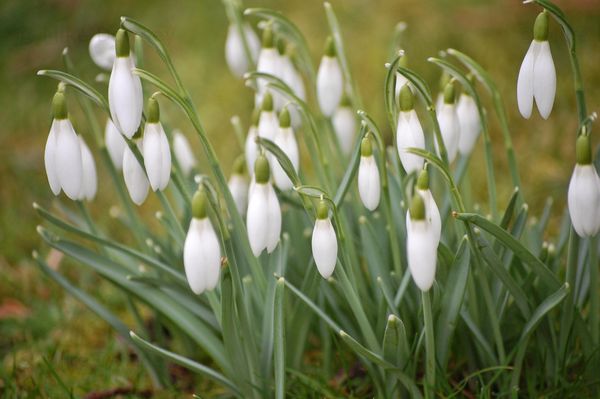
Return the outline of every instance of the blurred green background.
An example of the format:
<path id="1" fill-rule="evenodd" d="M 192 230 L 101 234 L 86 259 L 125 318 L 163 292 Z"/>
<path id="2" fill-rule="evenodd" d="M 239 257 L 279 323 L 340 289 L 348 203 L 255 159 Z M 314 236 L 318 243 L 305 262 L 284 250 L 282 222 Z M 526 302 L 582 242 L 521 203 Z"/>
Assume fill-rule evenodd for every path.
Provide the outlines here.
<path id="1" fill-rule="evenodd" d="M 65 392 L 62 383 L 79 395 L 125 385 L 139 391 L 151 387 L 140 366 L 133 366 L 106 324 L 44 277 L 31 262 L 30 251 L 42 247 L 34 227 L 40 222 L 31 208 L 33 200 L 49 207 L 53 199 L 44 173 L 43 152 L 50 122 L 50 102 L 57 82 L 35 75 L 38 69 L 63 69 L 61 51 L 67 47 L 84 80 L 91 82 L 99 71 L 90 61 L 86 46 L 93 33 L 117 31 L 120 15 L 132 16 L 152 29 L 163 40 L 194 99 L 206 129 L 227 171 L 239 152 L 229 120 L 238 114 L 247 126 L 253 98 L 251 92 L 227 70 L 223 53 L 227 23 L 224 9 L 218 0 L 143 1 L 113 0 L 5 0 L 0 5 L 0 207 L 0 393 L 10 397 L 62 397 Z M 556 220 L 560 217 L 573 164 L 576 118 L 571 75 L 564 42 L 558 24 L 551 24 L 550 39 L 558 76 L 558 93 L 551 119 L 543 121 L 536 112 L 528 122 L 518 115 L 516 104 L 516 77 L 523 57 L 532 38 L 532 23 L 539 9 L 515 0 L 332 0 L 332 4 L 340 20 L 350 63 L 367 111 L 374 116 L 391 141 L 391 132 L 385 119 L 382 90 L 389 45 L 396 22 L 405 21 L 408 25 L 403 41 L 412 68 L 424 75 L 435 89 L 440 72 L 425 59 L 451 46 L 471 55 L 487 69 L 504 95 L 525 192 L 533 214 L 539 215 L 543 203 L 549 195 L 555 199 Z M 577 33 L 581 66 L 590 111 L 598 110 L 600 95 L 600 0 L 564 0 L 556 2 L 563 8 Z M 263 6 L 281 11 L 297 24 L 307 38 L 316 66 L 328 31 L 321 0 L 258 1 L 246 1 L 245 7 Z M 508 172 L 496 119 L 490 117 L 500 204 L 504 204 L 510 191 Z M 99 195 L 90 206 L 96 219 L 109 228 L 108 211 L 114 199 L 101 165 Z M 115 310 L 124 309 L 124 300 L 108 286 L 92 279 L 86 287 Z M 478 188 L 476 198 L 486 198 L 480 141 L 470 167 L 471 186 Z M 201 160 L 199 145 L 188 124 L 180 124 L 181 114 L 168 105 L 163 113 L 170 124 L 186 131 Z M 146 68 L 166 77 L 165 69 L 148 47 Z M 72 101 L 75 128 L 94 143 Z M 150 219 L 158 204 L 150 199 L 141 209 Z M 64 270 L 71 278 L 79 278 L 78 269 L 66 266 Z M 189 379 L 181 377 L 179 387 L 189 390 Z M 94 83 L 104 93 L 107 85 Z"/>

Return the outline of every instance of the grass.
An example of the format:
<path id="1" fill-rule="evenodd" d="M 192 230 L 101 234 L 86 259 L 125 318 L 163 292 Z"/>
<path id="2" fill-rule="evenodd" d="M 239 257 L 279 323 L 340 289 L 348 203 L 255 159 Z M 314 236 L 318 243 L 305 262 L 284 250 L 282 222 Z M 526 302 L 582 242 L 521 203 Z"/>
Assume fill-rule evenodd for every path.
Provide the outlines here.
<path id="1" fill-rule="evenodd" d="M 247 124 L 250 93 L 227 72 L 222 53 L 227 19 L 219 1 L 183 1 L 176 7 L 161 4 L 105 2 L 6 2 L 0 6 L 0 56 L 6 60 L 0 67 L 4 90 L 0 94 L 0 112 L 4 125 L 0 133 L 0 175 L 2 179 L 0 219 L 0 307 L 10 299 L 20 302 L 26 310 L 22 316 L 3 316 L 0 320 L 0 393 L 7 397 L 64 397 L 68 391 L 78 395 L 120 386 L 132 386 L 143 391 L 151 385 L 142 368 L 131 359 L 110 328 L 88 310 L 39 273 L 30 260 L 30 252 L 41 244 L 34 227 L 39 222 L 30 205 L 34 200 L 44 204 L 51 202 L 41 157 L 48 126 L 49 101 L 55 82 L 33 76 L 38 68 L 61 68 L 60 53 L 66 44 L 89 80 L 97 73 L 86 55 L 87 40 L 97 31 L 115 31 L 119 15 L 129 15 L 151 26 L 165 42 L 203 117 L 209 136 L 217 145 L 221 162 L 228 166 L 240 151 L 228 151 L 236 142 L 228 118 L 238 113 Z M 529 42 L 534 12 L 506 2 L 479 3 L 471 1 L 387 2 L 333 1 L 347 44 L 351 66 L 367 108 L 377 121 L 384 121 L 381 89 L 388 41 L 395 23 L 404 19 L 408 24 L 406 46 L 412 68 L 418 70 L 432 82 L 437 81 L 437 70 L 427 65 L 424 59 L 440 48 L 455 47 L 475 56 L 496 80 L 507 101 L 518 160 L 524 171 L 523 185 L 533 209 L 539 209 L 549 195 L 555 198 L 557 210 L 563 205 L 574 152 L 575 116 L 569 110 L 575 108 L 570 95 L 571 85 L 567 57 L 557 58 L 558 97 L 552 121 L 526 122 L 517 116 L 514 91 L 518 67 Z M 592 3 L 563 1 L 565 9 L 580 36 L 580 50 L 585 86 L 591 89 L 600 85 L 598 39 L 600 7 Z M 278 8 L 298 24 L 310 41 L 314 60 L 318 59 L 327 27 L 320 0 L 302 3 L 266 1 L 246 4 Z M 319 385 L 325 396 L 334 386 L 347 395 L 363 396 L 367 387 L 361 385 L 360 373 L 348 359 L 336 359 L 335 366 L 342 370 L 340 381 L 322 381 L 317 373 L 312 380 L 291 376 L 292 390 L 302 397 Z M 60 268 L 76 279 L 89 278 L 85 288 L 119 314 L 126 314 L 126 300 L 106 284 L 64 265 Z M 94 219 L 108 227 L 110 219 L 106 211 L 113 200 L 102 195 L 93 206 Z M 550 29 L 553 54 L 564 54 L 565 49 L 556 24 Z M 495 154 L 501 154 L 501 136 L 496 125 L 490 127 Z M 476 172 L 469 177 L 473 187 L 485 187 L 485 174 Z M 593 111 L 600 102 L 600 91 L 588 90 L 588 101 Z M 508 171 L 504 157 L 495 156 L 496 171 Z M 143 208 L 149 219 L 158 205 L 150 200 Z M 498 187 L 508 187 L 509 175 L 499 175 Z M 485 201 L 486 193 L 481 189 L 474 201 Z M 484 164 L 480 151 L 471 162 Z M 488 43 L 492 41 L 502 46 L 491 50 Z M 499 198 L 508 198 L 510 193 L 499 191 Z M 158 396 L 170 397 L 174 393 L 165 391 Z M 551 222 L 557 227 L 560 218 L 556 217 Z M 317 365 L 321 354 L 313 354 Z M 383 132 L 389 142 L 390 130 Z M 576 380 L 573 390 L 581 389 Z M 355 377 L 344 383 L 347 375 Z M 538 130 L 528 131 L 533 124 Z"/>

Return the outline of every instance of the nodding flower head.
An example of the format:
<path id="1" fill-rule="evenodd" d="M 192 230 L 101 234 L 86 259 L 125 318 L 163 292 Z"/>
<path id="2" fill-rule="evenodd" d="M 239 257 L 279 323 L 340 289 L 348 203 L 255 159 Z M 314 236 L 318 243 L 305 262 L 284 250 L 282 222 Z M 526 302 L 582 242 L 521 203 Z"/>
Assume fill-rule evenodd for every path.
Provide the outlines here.
<path id="1" fill-rule="evenodd" d="M 581 134 L 577 140 L 576 149 L 577 163 L 574 169 L 570 182 L 568 190 L 568 207 L 573 227 L 578 235 L 582 237 L 590 237 L 596 235 L 600 228 L 600 179 L 592 161 L 590 138 L 588 134 Z"/>
<path id="2" fill-rule="evenodd" d="M 246 171 L 246 163 L 244 157 L 240 156 L 234 161 L 233 170 L 228 182 L 228 186 L 238 211 L 242 216 L 246 214 L 247 203 L 248 199 L 248 191 L 249 187 L 248 183 L 248 179 Z"/>
<path id="3" fill-rule="evenodd" d="M 339 105 L 336 110 L 332 118 L 332 122 L 341 150 L 344 155 L 348 156 L 352 150 L 355 142 L 357 130 L 356 115 L 352 108 L 350 100 L 347 94 L 344 94 Z"/>
<path id="4" fill-rule="evenodd" d="M 474 99 L 469 95 L 465 93 L 461 93 L 458 101 L 457 110 L 457 114 L 459 122 L 460 130 L 458 146 L 458 151 L 464 155 L 469 155 L 472 151 L 481 131 L 481 122 L 478 109 Z"/>
<path id="5" fill-rule="evenodd" d="M 279 128 L 279 122 L 276 114 L 274 108 L 273 98 L 270 91 L 265 92 L 261 107 L 258 125 L 258 129 L 257 133 L 259 137 L 267 139 L 273 141 L 276 135 Z"/>
<path id="6" fill-rule="evenodd" d="M 325 53 L 321 60 L 317 75 L 317 79 L 316 86 L 318 103 L 323 114 L 328 117 L 332 116 L 339 104 L 343 93 L 343 78 L 341 68 L 336 53 L 335 43 L 330 36 L 326 42 Z"/>
<path id="7" fill-rule="evenodd" d="M 169 143 L 161 123 L 160 122 L 160 111 L 158 101 L 153 97 L 148 98 L 148 116 L 144 131 L 143 140 L 143 154 L 145 167 L 150 185 L 153 191 L 164 190 L 169 183 L 171 170 L 171 156 Z"/>
<path id="8" fill-rule="evenodd" d="M 127 32 L 120 28 L 116 36 L 116 57 L 114 61 L 108 89 L 109 105 L 112 120 L 122 134 L 131 139 L 140 125 L 141 121 L 143 106 L 143 98 L 141 82 L 140 78 L 131 71 L 135 66 L 133 58 L 130 53 L 129 41 Z"/>
<path id="9" fill-rule="evenodd" d="M 291 117 L 287 107 L 284 107 L 281 112 L 279 118 L 279 128 L 275 136 L 274 141 L 286 155 L 290 160 L 296 172 L 299 170 L 299 153 L 298 146 L 293 129 L 291 126 Z M 292 182 L 276 159 L 273 156 L 271 160 L 272 167 L 273 179 L 276 186 L 281 190 L 290 190 L 293 186 Z"/>
<path id="10" fill-rule="evenodd" d="M 198 295 L 203 293 L 206 290 L 213 290 L 217 285 L 219 280 L 221 260 L 221 253 L 219 241 L 211 222 L 207 215 L 207 195 L 203 187 L 200 187 L 193 197 L 192 202 L 192 211 L 193 215 L 184 244 L 183 255 L 185 272 L 188 283 L 193 292 Z"/>
<path id="11" fill-rule="evenodd" d="M 137 205 L 141 205 L 145 200 L 147 196 L 149 188 L 149 182 L 145 172 L 142 166 L 128 145 L 124 150 L 123 159 L 123 172 L 125 183 L 132 201 Z M 142 144 L 138 137 L 133 136 L 137 147 L 142 153 Z"/>
<path id="12" fill-rule="evenodd" d="M 173 151 L 176 159 L 184 175 L 190 175 L 197 163 L 197 161 L 195 157 L 191 146 L 188 140 L 184 134 L 180 130 L 176 129 L 173 132 Z"/>
<path id="13" fill-rule="evenodd" d="M 262 154 L 257 157 L 255 164 L 254 181 L 249 188 L 248 207 L 246 219 L 247 230 L 251 248 L 255 256 L 259 256 L 265 248 L 269 254 L 275 249 L 279 241 L 281 230 L 281 211 L 278 199 L 270 182 L 270 169 L 269 162 L 266 156 Z"/>
<path id="14" fill-rule="evenodd" d="M 527 119 L 531 116 L 534 100 L 540 114 L 544 119 L 548 118 L 552 110 L 556 91 L 556 73 L 548 40 L 548 31 L 549 19 L 547 11 L 543 11 L 536 19 L 534 26 L 534 37 L 521 65 L 518 77 L 517 86 L 517 93 L 518 107 L 522 116 Z"/>
<path id="15" fill-rule="evenodd" d="M 259 72 L 269 74 L 275 76 L 279 76 L 279 54 L 275 46 L 275 39 L 272 25 L 268 24 L 263 31 L 262 38 L 262 47 L 259 53 L 256 70 Z M 259 78 L 257 81 L 257 90 L 255 98 L 255 103 L 258 107 L 262 103 L 263 97 L 267 90 L 267 85 L 268 81 L 263 78 Z"/>
<path id="16" fill-rule="evenodd" d="M 456 157 L 458 150 L 458 146 L 460 131 L 460 127 L 458 117 L 456 110 L 456 95 L 453 82 L 449 82 L 444 90 L 444 102 L 438 112 L 437 117 L 443 141 L 446 148 L 449 162 L 453 162 Z M 439 152 L 439 145 L 436 137 L 436 147 L 438 147 L 438 154 Z"/>
<path id="17" fill-rule="evenodd" d="M 312 252 L 315 263 L 319 272 L 323 278 L 329 278 L 332 274 L 335 268 L 337 260 L 337 255 L 338 247 L 336 234 L 329 217 L 329 210 L 325 200 L 320 200 L 317 209 L 317 216 L 312 235 Z"/>
<path id="18" fill-rule="evenodd" d="M 225 47 L 225 55 L 228 66 L 233 75 L 241 78 L 250 68 L 254 63 L 258 56 L 260 49 L 260 42 L 255 32 L 248 23 L 243 23 L 242 27 L 248 49 L 250 53 L 251 59 L 247 57 L 245 46 L 239 27 L 234 24 L 229 25 Z"/>
<path id="19" fill-rule="evenodd" d="M 80 199 L 84 175 L 83 171 L 82 150 L 80 141 L 68 117 L 68 113 L 66 103 L 63 86 L 60 86 L 53 99 L 52 104 L 54 118 L 50 130 L 46 144 L 44 156 L 45 167 L 50 187 L 55 196 L 59 194 L 61 190 L 72 200 Z"/>
<path id="20" fill-rule="evenodd" d="M 364 137 L 361 143 L 361 155 L 358 173 L 358 187 L 361 200 L 366 208 L 371 211 L 375 210 L 378 206 L 380 201 L 380 192 L 381 192 L 379 171 L 374 157 L 371 143 L 369 137 Z"/>
<path id="21" fill-rule="evenodd" d="M 396 134 L 397 149 L 399 157 L 404 168 L 407 173 L 411 173 L 416 172 L 422 169 L 424 163 L 423 158 L 417 155 L 407 152 L 407 148 L 416 148 L 425 149 L 425 140 L 423 130 L 417 115 L 414 109 L 414 105 L 413 94 L 408 85 L 404 85 L 401 89 L 399 95 L 399 102 L 400 110 L 397 127 Z"/>

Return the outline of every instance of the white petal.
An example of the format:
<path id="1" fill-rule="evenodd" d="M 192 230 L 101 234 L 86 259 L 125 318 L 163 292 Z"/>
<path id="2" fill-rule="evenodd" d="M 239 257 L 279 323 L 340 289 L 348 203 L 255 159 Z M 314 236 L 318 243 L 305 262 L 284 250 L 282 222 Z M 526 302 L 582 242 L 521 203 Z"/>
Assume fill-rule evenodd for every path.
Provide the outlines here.
<path id="1" fill-rule="evenodd" d="M 141 205 L 145 200 L 147 196 L 149 187 L 149 183 L 145 173 L 142 167 L 129 147 L 124 150 L 123 169 L 124 179 L 130 196 L 134 203 Z"/>
<path id="2" fill-rule="evenodd" d="M 115 51 L 115 37 L 112 35 L 103 33 L 99 33 L 92 37 L 89 44 L 89 53 L 94 63 L 101 68 L 107 70 L 111 70 L 114 62 L 116 52 Z"/>
<path id="3" fill-rule="evenodd" d="M 232 24 L 229 26 L 225 48 L 225 55 L 227 63 L 232 73 L 233 74 L 238 77 L 242 77 L 244 73 L 248 71 L 248 62 L 242 40 L 241 36 L 236 25 Z"/>
<path id="4" fill-rule="evenodd" d="M 395 82 L 395 96 L 397 99 L 399 95 L 401 90 L 404 85 L 409 83 L 409 81 L 403 75 L 398 72 L 396 72 L 395 77 L 396 81 Z"/>
<path id="5" fill-rule="evenodd" d="M 533 104 L 533 96 L 534 62 L 539 46 L 539 42 L 533 40 L 525 56 L 520 68 L 517 83 L 517 98 L 519 111 L 524 118 L 528 119 L 531 115 Z"/>
<path id="6" fill-rule="evenodd" d="M 82 158 L 82 165 L 83 175 L 82 186 L 82 190 L 80 195 L 82 199 L 92 200 L 95 196 L 97 191 L 97 174 L 95 164 L 92 153 L 87 145 L 81 136 L 79 136 Z"/>
<path id="7" fill-rule="evenodd" d="M 123 157 L 124 150 L 127 145 L 121 134 L 110 118 L 108 118 L 105 129 L 105 144 L 106 146 L 112 161 L 116 169 L 120 170 L 122 169 Z"/>
<path id="8" fill-rule="evenodd" d="M 341 100 L 343 92 L 343 81 L 342 72 L 338 61 L 336 57 L 330 57 L 324 56 L 321 61 L 317 76 L 317 96 L 320 108 L 323 114 L 328 117 L 333 115 Z"/>
<path id="9" fill-rule="evenodd" d="M 470 96 L 463 93 L 459 99 L 457 107 L 457 114 L 459 121 L 460 130 L 458 147 L 461 154 L 466 155 L 470 154 L 481 131 L 481 123 L 477 107 L 473 98 Z"/>
<path id="10" fill-rule="evenodd" d="M 161 125 L 159 123 L 160 129 L 161 158 L 161 176 L 159 188 L 160 190 L 164 190 L 167 186 L 169 182 L 170 178 L 171 170 L 171 156 L 169 143 L 166 135 Z"/>
<path id="11" fill-rule="evenodd" d="M 268 228 L 269 228 L 268 224 L 269 220 L 267 212 L 268 206 L 268 187 L 264 184 L 255 184 L 249 191 L 249 200 L 246 221 L 249 242 L 254 255 L 258 257 L 267 246 Z"/>
<path id="12" fill-rule="evenodd" d="M 576 165 L 569 185 L 568 194 L 568 206 L 572 224 L 578 235 L 582 237 L 587 237 L 595 235 L 600 228 L 600 180 L 595 169 L 592 165 Z"/>
<path id="13" fill-rule="evenodd" d="M 248 132 L 245 143 L 245 156 L 247 167 L 248 172 L 251 177 L 254 173 L 254 164 L 256 160 L 258 151 L 258 147 L 255 141 L 257 134 L 257 129 L 255 126 L 251 126 Z"/>
<path id="14" fill-rule="evenodd" d="M 237 209 L 240 215 L 244 216 L 246 212 L 247 203 L 248 197 L 248 192 L 249 188 L 247 179 L 243 176 L 237 174 L 233 174 L 230 178 L 228 182 L 228 187 L 234 200 Z"/>
<path id="15" fill-rule="evenodd" d="M 347 107 L 338 107 L 335 112 L 332 118 L 332 123 L 339 143 L 342 151 L 345 155 L 349 155 L 353 148 L 357 131 L 357 124 L 355 115 L 351 108 Z"/>
<path id="16" fill-rule="evenodd" d="M 411 221 L 409 225 L 410 217 L 407 220 L 407 254 L 409 269 L 416 284 L 422 291 L 428 291 L 433 284 L 435 277 L 437 257 L 437 248 L 439 243 L 433 234 L 430 227 L 426 221 Z"/>
<path id="17" fill-rule="evenodd" d="M 282 220 L 281 211 L 279 202 L 275 192 L 271 184 L 267 184 L 268 188 L 268 203 L 267 207 L 268 221 L 267 244 L 267 252 L 270 253 L 276 248 L 280 239 Z"/>
<path id="18" fill-rule="evenodd" d="M 415 110 L 400 112 L 398 120 L 397 133 L 396 131 L 397 148 L 400 159 L 404 168 L 407 173 L 418 172 L 423 168 L 424 161 L 422 157 L 407 152 L 407 148 L 418 148 L 425 149 L 425 142 L 423 130 Z"/>
<path id="19" fill-rule="evenodd" d="M 193 292 L 198 295 L 204 291 L 206 287 L 206 281 L 204 277 L 204 271 L 200 263 L 202 258 L 203 258 L 201 228 L 201 221 L 197 219 L 192 219 L 184 244 L 183 255 L 184 266 L 187 280 L 190 287 Z"/>
<path id="20" fill-rule="evenodd" d="M 153 191 L 156 191 L 159 187 L 161 181 L 162 163 L 162 156 L 160 132 L 159 130 L 158 123 L 146 123 L 146 126 L 144 130 L 143 143 L 143 153 L 144 163 L 149 181 Z"/>
<path id="21" fill-rule="evenodd" d="M 293 130 L 290 126 L 289 128 L 281 128 L 279 129 L 274 141 L 289 158 L 296 172 L 298 172 L 299 164 L 299 152 L 298 147 Z M 277 160 L 273 159 L 270 163 L 272 166 L 272 171 L 273 179 L 277 187 L 281 190 L 288 190 L 292 188 L 293 184 Z"/>
<path id="22" fill-rule="evenodd" d="M 272 48 L 261 48 L 258 58 L 257 67 L 257 72 L 269 74 L 277 76 L 278 72 L 279 62 L 279 55 L 276 49 Z M 260 78 L 262 79 L 257 79 L 257 90 L 255 98 L 255 104 L 259 108 L 262 102 L 263 96 L 266 90 L 267 80 Z"/>
<path id="23" fill-rule="evenodd" d="M 60 195 L 61 187 L 57 172 L 56 163 L 56 151 L 57 143 L 56 122 L 57 121 L 53 120 L 46 143 L 44 155 L 44 160 L 46 172 L 49 184 L 52 191 L 55 195 Z"/>
<path id="24" fill-rule="evenodd" d="M 56 120 L 56 133 L 57 133 L 55 158 L 56 164 L 56 173 L 61 186 L 66 195 L 73 200 L 78 200 L 82 187 L 83 173 L 81 149 L 78 137 L 68 119 L 62 120 Z"/>
<path id="25" fill-rule="evenodd" d="M 429 223 L 431 227 L 430 228 L 435 238 L 435 240 L 439 242 L 441 235 L 441 218 L 438 206 L 437 205 L 430 190 L 418 190 L 423 199 L 425 206 L 426 214 L 426 218 Z"/>
<path id="26" fill-rule="evenodd" d="M 378 169 L 374 157 L 372 156 L 367 157 L 361 156 L 358 173 L 358 187 L 361 200 L 366 208 L 371 211 L 375 210 L 379 204 L 381 187 L 380 186 L 380 178 Z"/>
<path id="27" fill-rule="evenodd" d="M 438 114 L 438 121 L 441 133 L 447 152 L 449 162 L 453 162 L 456 157 L 458 150 L 458 144 L 460 131 L 460 127 L 457 114 L 456 113 L 456 107 L 452 104 L 444 104 Z M 436 142 L 436 149 L 437 147 L 437 140 Z"/>
<path id="28" fill-rule="evenodd" d="M 330 219 L 317 219 L 313 230 L 312 239 L 312 252 L 315 263 L 319 272 L 323 278 L 329 278 L 332 274 L 336 265 L 338 247 L 336 235 L 331 222 Z"/>
<path id="29" fill-rule="evenodd" d="M 194 167 L 196 166 L 197 162 L 190 144 L 185 135 L 178 130 L 174 130 L 173 135 L 173 150 L 178 163 L 181 168 L 184 175 L 189 175 Z"/>
<path id="30" fill-rule="evenodd" d="M 544 41 L 540 43 L 540 48 L 534 62 L 533 73 L 533 95 L 541 116 L 546 120 L 549 116 L 553 107 L 556 90 L 556 73 L 548 41 Z"/>
<path id="31" fill-rule="evenodd" d="M 269 111 L 262 111 L 259 117 L 259 121 L 257 133 L 261 138 L 265 138 L 273 141 L 275 138 L 279 128 L 279 122 L 275 112 Z"/>
<path id="32" fill-rule="evenodd" d="M 139 126 L 141 121 L 143 102 L 142 88 L 140 78 L 131 72 L 134 65 L 131 55 L 128 57 L 117 57 L 115 60 L 109 82 L 109 104 L 112 120 L 122 133 L 129 138 L 132 138 Z"/>

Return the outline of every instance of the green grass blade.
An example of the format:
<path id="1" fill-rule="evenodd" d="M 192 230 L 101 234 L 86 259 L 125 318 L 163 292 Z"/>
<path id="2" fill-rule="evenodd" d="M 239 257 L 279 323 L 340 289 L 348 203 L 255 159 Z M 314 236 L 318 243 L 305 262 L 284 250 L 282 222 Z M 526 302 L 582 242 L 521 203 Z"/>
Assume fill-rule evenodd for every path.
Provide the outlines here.
<path id="1" fill-rule="evenodd" d="M 274 326 L 274 354 L 275 388 L 275 395 L 276 399 L 283 399 L 285 396 L 285 332 L 284 307 L 284 291 L 285 281 L 282 277 L 278 279 L 275 290 Z"/>

